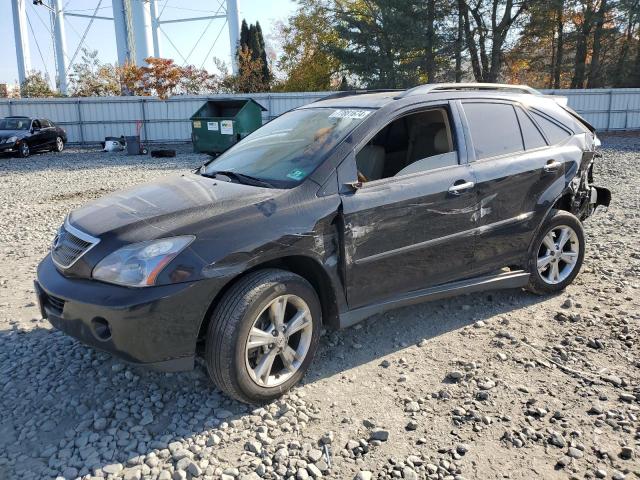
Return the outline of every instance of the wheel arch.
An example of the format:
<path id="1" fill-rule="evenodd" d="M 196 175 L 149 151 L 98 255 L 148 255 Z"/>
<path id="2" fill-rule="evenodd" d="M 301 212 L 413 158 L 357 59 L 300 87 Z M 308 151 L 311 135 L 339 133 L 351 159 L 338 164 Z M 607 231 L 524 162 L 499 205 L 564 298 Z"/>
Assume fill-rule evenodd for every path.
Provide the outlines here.
<path id="1" fill-rule="evenodd" d="M 290 255 L 266 261 L 255 265 L 231 278 L 220 290 L 212 300 L 199 327 L 197 340 L 199 341 L 205 338 L 208 326 L 214 309 L 221 299 L 240 279 L 253 272 L 267 268 L 277 268 L 295 273 L 309 282 L 317 293 L 322 309 L 322 322 L 324 326 L 333 329 L 339 328 L 339 318 L 336 294 L 329 275 L 321 264 L 312 257 L 301 255 Z"/>

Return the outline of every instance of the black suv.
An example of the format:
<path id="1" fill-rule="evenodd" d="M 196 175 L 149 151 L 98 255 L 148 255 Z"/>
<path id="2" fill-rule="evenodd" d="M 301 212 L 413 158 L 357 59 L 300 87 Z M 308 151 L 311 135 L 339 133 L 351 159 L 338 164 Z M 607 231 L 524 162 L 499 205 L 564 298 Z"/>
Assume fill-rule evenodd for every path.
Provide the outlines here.
<path id="1" fill-rule="evenodd" d="M 10 116 L 0 120 L 0 153 L 17 153 L 20 157 L 27 158 L 32 152 L 46 150 L 58 152 L 62 151 L 67 141 L 67 136 L 65 130 L 47 119 L 38 119 L 20 116 Z"/>
<path id="2" fill-rule="evenodd" d="M 593 185 L 593 164 L 599 143 L 592 127 L 572 110 L 528 87 L 473 84 L 426 85 L 400 92 L 341 93 L 283 114 L 191 174 L 171 177 L 107 196 L 71 212 L 54 238 L 51 253 L 39 264 L 36 286 L 43 314 L 58 328 L 88 344 L 120 356 L 127 361 L 173 371 L 193 368 L 197 344 L 202 343 L 208 371 L 215 383 L 232 397 L 249 402 L 273 399 L 301 380 L 315 353 L 322 326 L 341 329 L 386 309 L 487 289 L 524 287 L 539 295 L 561 291 L 576 277 L 583 260 L 585 245 L 582 223 L 599 205 L 609 205 L 610 191 Z"/>

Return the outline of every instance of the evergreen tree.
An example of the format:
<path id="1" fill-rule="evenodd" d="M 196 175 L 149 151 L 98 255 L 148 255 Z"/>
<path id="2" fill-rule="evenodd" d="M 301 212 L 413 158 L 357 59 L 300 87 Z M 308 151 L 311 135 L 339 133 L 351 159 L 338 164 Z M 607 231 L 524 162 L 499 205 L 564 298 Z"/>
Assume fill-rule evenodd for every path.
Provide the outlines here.
<path id="1" fill-rule="evenodd" d="M 254 24 L 247 24 L 246 20 L 242 21 L 240 36 L 240 43 L 237 54 L 239 62 L 239 77 L 247 77 L 249 73 L 241 70 L 250 68 L 252 77 L 254 74 L 255 65 L 259 63 L 260 71 L 260 81 L 262 85 L 262 90 L 269 90 L 269 86 L 272 78 L 267 59 L 265 43 L 259 21 Z M 253 81 L 252 86 L 258 82 Z M 249 58 L 252 62 L 247 62 Z"/>

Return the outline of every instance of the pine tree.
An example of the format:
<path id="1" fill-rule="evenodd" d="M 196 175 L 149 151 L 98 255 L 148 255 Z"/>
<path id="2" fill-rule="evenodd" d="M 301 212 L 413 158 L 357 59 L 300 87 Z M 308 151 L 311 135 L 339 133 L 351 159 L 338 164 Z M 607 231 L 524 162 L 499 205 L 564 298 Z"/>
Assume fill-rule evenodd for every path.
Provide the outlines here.
<path id="1" fill-rule="evenodd" d="M 247 76 L 248 72 L 241 71 L 244 68 L 249 68 L 253 71 L 256 62 L 260 64 L 260 81 L 263 87 L 262 90 L 269 90 L 269 86 L 272 78 L 267 59 L 265 43 L 259 21 L 254 24 L 248 24 L 244 19 L 241 26 L 240 43 L 237 54 L 239 63 L 239 77 Z M 249 67 L 248 58 L 252 61 Z M 255 80 L 251 83 L 255 85 Z"/>

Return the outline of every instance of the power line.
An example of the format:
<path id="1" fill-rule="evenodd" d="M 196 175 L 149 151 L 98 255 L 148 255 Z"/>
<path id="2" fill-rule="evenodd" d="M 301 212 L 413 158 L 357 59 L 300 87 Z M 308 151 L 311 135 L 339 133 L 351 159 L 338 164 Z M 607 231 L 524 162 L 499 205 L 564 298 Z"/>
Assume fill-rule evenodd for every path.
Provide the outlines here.
<path id="1" fill-rule="evenodd" d="M 27 21 L 33 37 L 35 41 L 37 49 L 44 67 L 45 71 L 46 74 L 48 78 L 51 78 L 43 55 L 39 45 L 38 39 L 31 23 L 28 11 L 27 10 L 26 15 Z"/>
<path id="2" fill-rule="evenodd" d="M 99 1 L 94 11 L 93 15 L 84 31 L 83 35 L 69 64 L 65 72 L 66 76 L 75 61 L 75 59 L 83 44 L 87 34 L 92 25 L 96 14 L 103 0 L 99 0 Z"/>
<path id="3" fill-rule="evenodd" d="M 225 21 L 212 45 L 206 55 L 205 58 L 202 63 L 200 68 L 202 69 L 212 51 L 216 44 L 220 36 L 224 30 L 226 25 L 227 25 L 227 19 L 225 19 Z"/>

